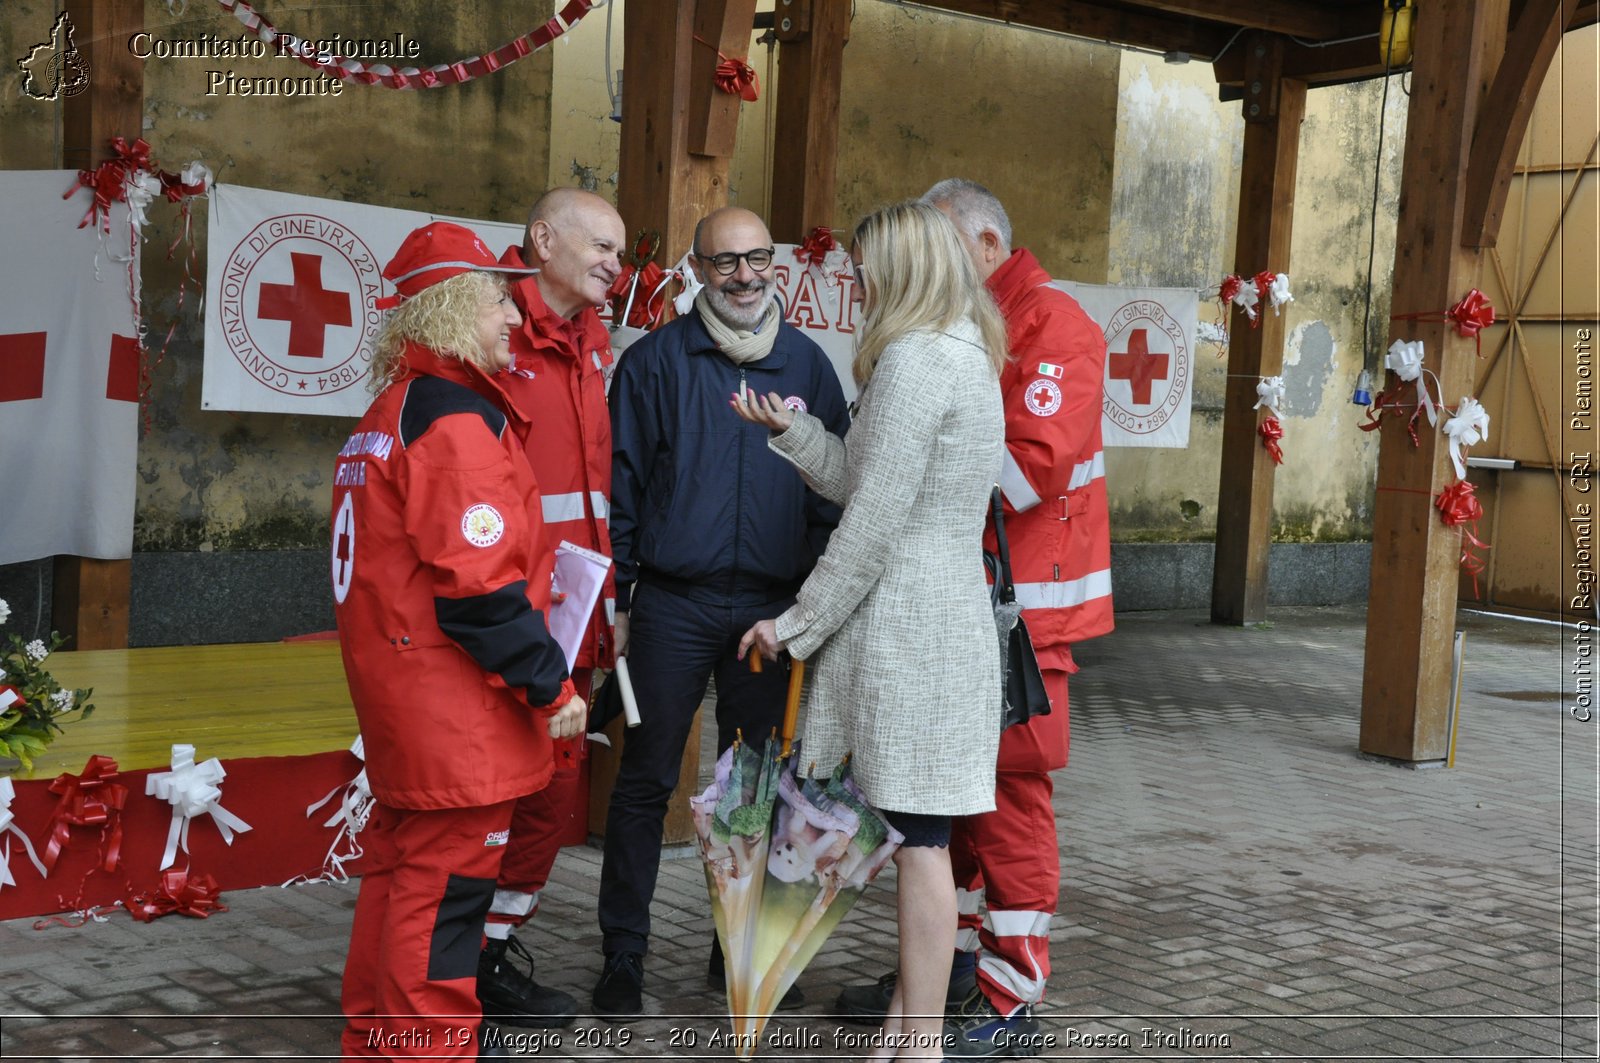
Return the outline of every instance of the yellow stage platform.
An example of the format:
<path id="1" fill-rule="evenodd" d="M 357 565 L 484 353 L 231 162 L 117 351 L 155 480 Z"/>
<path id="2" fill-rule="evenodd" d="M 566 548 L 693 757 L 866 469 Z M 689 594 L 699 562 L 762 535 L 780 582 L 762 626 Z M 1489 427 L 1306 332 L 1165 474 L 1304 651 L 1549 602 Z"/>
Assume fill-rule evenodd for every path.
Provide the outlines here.
<path id="1" fill-rule="evenodd" d="M 50 656 L 45 665 L 64 687 L 92 687 L 95 711 L 88 720 L 69 723 L 36 765 L 32 778 L 48 778 L 63 772 L 78 773 L 90 755 L 111 755 L 125 771 L 169 766 L 172 743 L 192 743 L 199 759 L 305 755 L 348 748 L 358 731 L 336 640 L 286 643 L 235 644 L 63 652 Z"/>

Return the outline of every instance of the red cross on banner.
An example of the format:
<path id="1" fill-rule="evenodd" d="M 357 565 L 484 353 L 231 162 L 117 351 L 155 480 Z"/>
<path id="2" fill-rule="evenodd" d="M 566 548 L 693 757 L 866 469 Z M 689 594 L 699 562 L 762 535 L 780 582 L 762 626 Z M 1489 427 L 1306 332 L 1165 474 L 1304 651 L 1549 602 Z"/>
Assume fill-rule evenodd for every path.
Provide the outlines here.
<path id="1" fill-rule="evenodd" d="M 1124 380 L 1130 383 L 1133 404 L 1138 405 L 1147 405 L 1151 403 L 1153 381 L 1169 379 L 1170 354 L 1164 353 L 1152 353 L 1148 350 L 1147 329 L 1137 328 L 1128 333 L 1128 351 L 1109 353 L 1109 377 L 1114 380 Z"/>
<path id="2" fill-rule="evenodd" d="M 42 398 L 43 393 L 46 332 L 0 334 L 0 402 L 19 401 Z"/>
<path id="3" fill-rule="evenodd" d="M 134 337 L 113 334 L 110 342 L 109 359 L 106 390 L 106 399 L 138 403 L 140 396 L 140 345 Z"/>
<path id="4" fill-rule="evenodd" d="M 257 313 L 261 319 L 290 321 L 290 332 L 287 353 L 294 357 L 320 358 L 324 356 L 325 330 L 330 325 L 351 326 L 352 320 L 350 292 L 324 289 L 321 282 L 322 257 L 318 254 L 291 252 L 293 283 L 288 285 L 262 283 Z"/>

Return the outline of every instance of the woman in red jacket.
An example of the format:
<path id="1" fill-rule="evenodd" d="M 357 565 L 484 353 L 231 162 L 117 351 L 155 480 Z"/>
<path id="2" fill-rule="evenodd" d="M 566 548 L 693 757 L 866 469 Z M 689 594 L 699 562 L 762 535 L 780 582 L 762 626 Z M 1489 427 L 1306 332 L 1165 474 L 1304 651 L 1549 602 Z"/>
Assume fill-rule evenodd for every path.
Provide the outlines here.
<path id="1" fill-rule="evenodd" d="M 367 773 L 378 806 L 361 838 L 367 853 L 343 984 L 343 1055 L 348 1058 L 475 1058 L 481 1017 L 475 991 L 477 958 L 516 799 L 544 787 L 553 772 L 552 740 L 579 734 L 586 712 L 567 675 L 564 655 L 547 630 L 552 555 L 543 543 L 540 497 L 516 434 L 521 417 L 496 378 L 510 362 L 509 335 L 521 319 L 498 274 L 507 272 L 474 234 L 461 226 L 437 222 L 410 234 L 384 272 L 399 294 L 379 303 L 399 307 L 379 332 L 371 373 L 377 397 L 339 454 L 334 483 L 331 571 L 344 666 L 365 744 Z"/>

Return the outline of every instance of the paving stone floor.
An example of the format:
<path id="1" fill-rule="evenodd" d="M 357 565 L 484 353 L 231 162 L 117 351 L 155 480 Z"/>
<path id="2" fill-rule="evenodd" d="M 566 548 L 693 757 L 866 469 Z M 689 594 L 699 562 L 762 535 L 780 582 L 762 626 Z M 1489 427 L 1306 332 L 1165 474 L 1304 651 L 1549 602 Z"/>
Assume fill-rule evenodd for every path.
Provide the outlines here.
<path id="1" fill-rule="evenodd" d="M 1073 763 L 1056 779 L 1064 874 L 1044 1028 L 1055 1039 L 1042 1058 L 1595 1059 L 1597 1051 L 1597 724 L 1572 719 L 1564 702 L 1572 629 L 1462 614 L 1468 662 L 1455 769 L 1409 770 L 1357 754 L 1364 615 L 1359 609 L 1276 609 L 1262 628 L 1215 627 L 1192 611 L 1121 615 L 1116 633 L 1078 648 L 1083 670 L 1072 682 Z M 0 1056 L 19 1059 L 330 1058 L 337 1046 L 339 979 L 355 887 L 325 884 L 229 893 L 230 911 L 202 921 L 167 918 L 145 926 L 122 917 L 73 929 L 0 922 Z M 642 1021 L 614 1027 L 587 1017 L 543 1041 L 530 1030 L 522 1054 L 553 1059 L 729 1058 L 721 998 L 703 986 L 710 922 L 698 860 L 681 852 L 663 863 Z M 770 1027 L 761 1059 L 857 1059 L 849 1039 L 866 1033 L 823 1014 L 840 985 L 872 978 L 893 963 L 893 871 L 870 890 L 800 980 L 816 1014 L 783 1014 Z M 522 935 L 542 961 L 541 978 L 586 999 L 601 964 L 593 912 L 599 851 L 577 847 L 562 854 L 538 918 Z"/>

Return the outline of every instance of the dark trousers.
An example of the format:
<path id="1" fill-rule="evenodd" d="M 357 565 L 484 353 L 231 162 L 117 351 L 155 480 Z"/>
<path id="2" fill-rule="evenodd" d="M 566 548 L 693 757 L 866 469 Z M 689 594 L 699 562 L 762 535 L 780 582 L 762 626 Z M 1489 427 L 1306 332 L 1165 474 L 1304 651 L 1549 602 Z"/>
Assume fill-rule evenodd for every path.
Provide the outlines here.
<path id="1" fill-rule="evenodd" d="M 781 726 L 788 669 L 770 664 L 758 675 L 735 657 L 739 640 L 757 620 L 774 618 L 791 605 L 793 599 L 749 605 L 705 605 L 649 585 L 637 587 L 630 612 L 629 644 L 626 655 L 639 709 L 640 726 L 626 730 L 617 779 L 610 797 L 597 913 L 605 952 L 646 952 L 650 926 L 649 910 L 658 875 L 665 813 L 678 781 L 684 745 L 711 675 L 716 675 L 718 753 L 732 744 L 737 729 L 760 749 L 773 728 Z"/>

